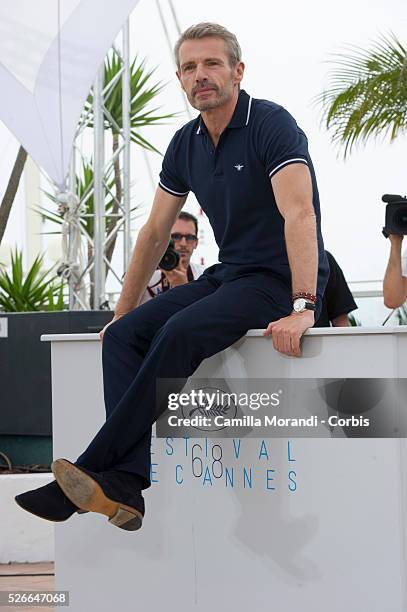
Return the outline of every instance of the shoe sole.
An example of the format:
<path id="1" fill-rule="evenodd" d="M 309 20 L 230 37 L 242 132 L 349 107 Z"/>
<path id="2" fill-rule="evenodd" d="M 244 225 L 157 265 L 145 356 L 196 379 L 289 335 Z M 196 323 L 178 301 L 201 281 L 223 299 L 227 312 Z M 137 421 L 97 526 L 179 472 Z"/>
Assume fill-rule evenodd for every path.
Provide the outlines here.
<path id="1" fill-rule="evenodd" d="M 108 518 L 108 522 L 122 529 L 130 531 L 138 530 L 142 526 L 143 515 L 136 509 L 132 507 L 111 499 L 104 492 L 102 488 L 97 481 L 67 460 L 63 459 L 58 459 L 51 464 L 51 469 L 59 485 L 67 497 L 82 510 L 105 514 Z"/>

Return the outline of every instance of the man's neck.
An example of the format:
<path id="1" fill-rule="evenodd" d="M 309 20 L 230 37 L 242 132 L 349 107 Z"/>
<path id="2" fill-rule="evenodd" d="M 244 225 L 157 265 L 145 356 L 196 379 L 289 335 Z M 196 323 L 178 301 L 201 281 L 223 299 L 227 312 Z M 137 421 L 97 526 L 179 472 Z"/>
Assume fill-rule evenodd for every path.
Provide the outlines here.
<path id="1" fill-rule="evenodd" d="M 228 102 L 219 107 L 202 112 L 201 115 L 213 143 L 217 146 L 220 136 L 230 121 L 233 115 L 239 95 L 239 91 L 237 88 Z"/>

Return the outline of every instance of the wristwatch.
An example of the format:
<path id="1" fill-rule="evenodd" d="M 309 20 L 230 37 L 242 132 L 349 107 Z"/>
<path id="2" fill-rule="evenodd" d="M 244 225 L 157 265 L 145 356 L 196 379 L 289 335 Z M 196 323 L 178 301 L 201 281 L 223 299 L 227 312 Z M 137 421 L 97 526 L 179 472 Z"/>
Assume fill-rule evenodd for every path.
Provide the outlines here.
<path id="1" fill-rule="evenodd" d="M 316 305 L 312 302 L 306 300 L 306 299 L 302 298 L 298 298 L 294 300 L 293 305 L 293 310 L 296 312 L 303 312 L 306 310 L 310 310 L 315 311 L 316 309 Z"/>

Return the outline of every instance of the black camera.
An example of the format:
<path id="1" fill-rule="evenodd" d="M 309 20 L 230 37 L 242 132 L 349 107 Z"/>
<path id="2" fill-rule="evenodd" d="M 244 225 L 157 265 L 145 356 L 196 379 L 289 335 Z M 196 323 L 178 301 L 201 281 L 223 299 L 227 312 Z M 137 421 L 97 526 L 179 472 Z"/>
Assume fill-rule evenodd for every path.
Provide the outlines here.
<path id="1" fill-rule="evenodd" d="M 179 253 L 175 249 L 173 240 L 170 240 L 169 244 L 163 256 L 158 265 L 158 268 L 168 271 L 175 269 L 178 265 L 180 258 Z"/>
<path id="2" fill-rule="evenodd" d="M 386 203 L 385 224 L 382 231 L 383 234 L 387 239 L 390 234 L 407 235 L 407 198 L 397 195 L 386 194 L 382 196 L 382 201 Z"/>

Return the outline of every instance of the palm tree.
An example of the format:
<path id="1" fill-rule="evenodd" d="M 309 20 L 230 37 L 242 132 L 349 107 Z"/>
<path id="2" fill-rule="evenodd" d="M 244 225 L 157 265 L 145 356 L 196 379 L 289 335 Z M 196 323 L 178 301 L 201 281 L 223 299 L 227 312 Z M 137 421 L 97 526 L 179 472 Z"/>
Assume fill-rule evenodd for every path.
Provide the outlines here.
<path id="1" fill-rule="evenodd" d="M 43 271 L 43 255 L 37 256 L 26 274 L 23 273 L 22 252 L 16 248 L 11 255 L 11 270 L 9 274 L 4 265 L 0 264 L 0 311 L 11 312 L 23 312 L 63 310 L 65 308 L 63 296 L 63 282 L 54 273 L 54 266 L 47 270 Z"/>
<path id="2" fill-rule="evenodd" d="M 104 108 L 104 128 L 112 133 L 112 144 L 113 160 L 107 169 L 104 177 L 106 226 L 105 230 L 106 246 L 106 260 L 111 263 L 120 224 L 120 206 L 122 202 L 122 180 L 120 158 L 117 152 L 120 146 L 120 133 L 123 127 L 122 114 L 122 81 L 123 59 L 113 48 L 104 61 L 104 82 L 103 87 L 105 91 Z M 162 124 L 163 120 L 175 117 L 178 113 L 172 114 L 156 115 L 157 108 L 148 107 L 165 85 L 159 83 L 151 83 L 151 78 L 155 70 L 146 71 L 145 61 L 138 62 L 136 57 L 130 65 L 130 121 L 132 141 L 148 150 L 160 153 L 151 143 L 141 136 L 139 127 Z M 81 168 L 76 178 L 76 193 L 84 208 L 84 213 L 80 220 L 83 235 L 87 236 L 87 264 L 82 276 L 89 270 L 90 288 L 94 285 L 94 271 L 92 267 L 94 255 L 92 242 L 94 238 L 93 215 L 94 210 L 93 195 L 93 161 L 83 159 Z M 85 122 L 88 127 L 93 128 L 93 89 L 91 89 L 84 108 L 80 123 Z M 42 214 L 43 218 L 61 225 L 63 220 L 61 214 L 40 207 L 36 210 Z M 51 200 L 57 202 L 54 195 L 45 193 Z M 93 293 L 90 289 L 90 303 L 93 308 Z M 109 273 L 109 267 L 106 263 L 105 276 Z M 137 207 L 133 207 L 131 211 L 134 219 L 134 212 Z"/>
<path id="3" fill-rule="evenodd" d="M 114 48 L 110 55 L 106 56 L 104 67 L 104 89 L 106 89 L 104 123 L 105 128 L 112 133 L 112 144 L 115 192 L 111 216 L 107 218 L 106 227 L 107 235 L 112 235 L 112 239 L 106 250 L 106 257 L 110 263 L 116 243 L 117 232 L 114 231 L 119 221 L 117 215 L 122 197 L 122 188 L 120 160 L 118 155 L 114 156 L 118 149 L 120 132 L 123 128 L 122 115 L 122 82 L 120 75 L 123 68 L 123 60 Z M 148 107 L 165 86 L 160 82 L 152 84 L 151 79 L 156 69 L 146 70 L 145 60 L 139 61 L 136 56 L 130 66 L 130 115 L 131 141 L 146 149 L 160 154 L 159 150 L 152 144 L 140 135 L 139 128 L 146 126 L 158 125 L 162 124 L 164 120 L 176 117 L 179 113 L 156 115 L 157 108 L 148 109 Z M 84 110 L 89 127 L 93 127 L 93 88 L 87 99 Z"/>
<path id="4" fill-rule="evenodd" d="M 82 230 L 82 234 L 89 239 L 86 241 L 87 247 L 87 262 L 85 270 L 82 273 L 82 277 L 89 271 L 90 286 L 93 286 L 94 280 L 94 270 L 92 267 L 94 256 L 92 244 L 95 238 L 94 229 L 94 207 L 93 188 L 94 176 L 92 159 L 88 160 L 82 158 L 81 167 L 76 175 L 75 180 L 76 188 L 75 192 L 82 203 L 83 209 L 83 213 L 79 220 Z M 115 198 L 110 195 L 114 184 L 113 170 L 110 165 L 106 170 L 104 181 L 107 187 L 104 206 L 106 215 L 110 215 L 114 209 L 115 203 Z M 43 219 L 61 226 L 63 222 L 63 216 L 59 212 L 55 212 L 44 207 L 40 206 L 35 208 L 36 212 L 40 213 Z M 111 242 L 116 237 L 110 234 L 107 226 L 104 234 L 107 241 L 107 249 L 110 249 Z M 45 192 L 45 194 L 55 205 L 57 201 L 56 196 L 50 192 Z M 136 206 L 131 209 L 131 219 L 135 218 L 134 212 L 137 208 Z M 53 232 L 51 231 L 44 233 L 49 235 L 54 234 L 60 234 L 61 230 Z M 93 295 L 90 291 L 90 302 L 93 306 Z M 109 269 L 106 264 L 105 273 L 107 276 Z"/>
<path id="5" fill-rule="evenodd" d="M 14 199 L 17 192 L 24 167 L 27 157 L 27 153 L 24 148 L 20 146 L 8 183 L 7 187 L 0 206 L 0 244 L 4 235 Z"/>
<path id="6" fill-rule="evenodd" d="M 390 142 L 407 129 L 407 60 L 406 49 L 392 32 L 387 37 L 383 35 L 369 50 L 354 46 L 349 46 L 350 54 L 346 55 L 337 53 L 333 55 L 336 67 L 330 74 L 330 88 L 314 98 L 315 103 L 323 105 L 323 119 L 327 129 L 331 131 L 333 141 L 344 148 L 344 159 L 358 141 L 365 144 L 368 139 L 390 135 Z"/>

